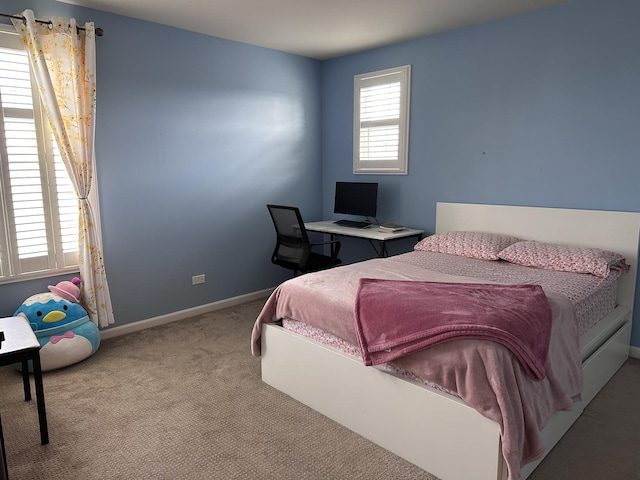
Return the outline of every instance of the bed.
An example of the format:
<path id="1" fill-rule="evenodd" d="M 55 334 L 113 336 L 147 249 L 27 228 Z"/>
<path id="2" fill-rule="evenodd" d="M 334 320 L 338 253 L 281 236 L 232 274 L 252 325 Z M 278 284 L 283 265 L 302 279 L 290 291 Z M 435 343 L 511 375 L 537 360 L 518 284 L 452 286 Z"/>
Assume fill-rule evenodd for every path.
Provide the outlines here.
<path id="1" fill-rule="evenodd" d="M 491 232 L 529 240 L 598 248 L 621 253 L 629 266 L 629 271 L 618 279 L 612 311 L 580 335 L 575 362 L 582 375 L 578 401 L 545 418 L 539 434 L 545 453 L 521 468 L 507 468 L 500 424 L 481 414 L 460 397 L 447 390 L 386 369 L 362 365 L 362 360 L 276 324 L 257 321 L 252 340 L 260 342 L 263 381 L 442 479 L 489 479 L 526 478 L 579 416 L 585 407 L 628 357 L 637 263 L 640 214 L 634 213 L 468 204 L 437 203 L 436 233 L 459 231 Z M 455 461 L 462 453 L 466 462 Z"/>

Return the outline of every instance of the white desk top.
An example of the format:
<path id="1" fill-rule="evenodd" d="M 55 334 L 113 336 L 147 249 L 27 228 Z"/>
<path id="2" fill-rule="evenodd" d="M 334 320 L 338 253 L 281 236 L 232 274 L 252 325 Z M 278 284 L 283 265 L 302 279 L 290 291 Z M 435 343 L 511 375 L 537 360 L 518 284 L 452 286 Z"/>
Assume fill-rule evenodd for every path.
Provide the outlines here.
<path id="1" fill-rule="evenodd" d="M 406 228 L 400 231 L 391 233 L 384 232 L 380 232 L 375 224 L 366 228 L 355 228 L 342 226 L 335 224 L 333 220 L 328 221 L 322 221 L 305 223 L 305 228 L 309 231 L 340 235 L 368 239 L 372 240 L 385 241 L 393 240 L 406 237 L 419 236 L 424 233 L 424 230 Z"/>
<path id="2" fill-rule="evenodd" d="M 4 332 L 5 339 L 0 348 L 0 355 L 33 348 L 40 348 L 39 342 L 27 319 L 21 316 L 17 317 L 12 317 L 0 318 L 0 331 Z"/>

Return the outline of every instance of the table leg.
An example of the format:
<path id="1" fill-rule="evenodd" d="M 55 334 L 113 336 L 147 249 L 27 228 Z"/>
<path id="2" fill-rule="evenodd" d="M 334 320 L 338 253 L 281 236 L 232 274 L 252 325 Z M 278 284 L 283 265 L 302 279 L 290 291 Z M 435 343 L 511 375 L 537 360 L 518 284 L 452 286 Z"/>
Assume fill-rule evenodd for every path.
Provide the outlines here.
<path id="1" fill-rule="evenodd" d="M 31 399 L 30 379 L 29 374 L 28 363 L 28 359 L 24 359 L 26 360 L 22 360 L 21 364 L 23 380 L 24 391 L 25 401 L 30 401 Z"/>
<path id="2" fill-rule="evenodd" d="M 335 244 L 333 243 L 331 243 L 330 250 L 330 255 L 333 257 L 335 254 Z M 333 242 L 335 241 L 335 236 L 334 234 L 330 234 L 330 241 Z"/>
<path id="3" fill-rule="evenodd" d="M 369 239 L 369 243 L 376 253 L 377 257 L 381 258 L 386 256 L 385 242 L 384 241 Z M 380 250 L 379 251 L 378 245 L 380 246 Z"/>
<path id="4" fill-rule="evenodd" d="M 45 445 L 49 443 L 48 430 L 45 405 L 44 390 L 43 386 L 41 364 L 40 362 L 39 351 L 37 351 L 33 357 L 33 370 L 36 393 L 38 413 L 41 437 L 41 444 Z"/>
<path id="5" fill-rule="evenodd" d="M 8 480 L 8 469 L 6 459 L 6 454 L 2 429 L 1 418 L 0 419 L 0 480 Z"/>

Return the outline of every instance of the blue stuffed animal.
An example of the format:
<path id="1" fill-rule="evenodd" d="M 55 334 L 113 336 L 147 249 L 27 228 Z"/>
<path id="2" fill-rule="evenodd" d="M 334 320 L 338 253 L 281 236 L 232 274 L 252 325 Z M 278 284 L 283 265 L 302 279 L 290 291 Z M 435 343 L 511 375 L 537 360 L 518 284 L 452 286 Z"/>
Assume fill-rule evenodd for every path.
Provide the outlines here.
<path id="1" fill-rule="evenodd" d="M 28 319 L 41 345 L 40 355 L 42 371 L 52 370 L 73 364 L 85 359 L 95 353 L 100 343 L 100 334 L 98 328 L 90 319 L 87 312 L 79 302 L 78 298 L 80 293 L 79 285 L 81 280 L 76 277 L 69 281 L 63 281 L 54 286 L 48 286 L 50 292 L 37 294 L 27 298 L 13 316 L 23 316 Z M 28 370 L 32 371 L 31 363 Z"/>

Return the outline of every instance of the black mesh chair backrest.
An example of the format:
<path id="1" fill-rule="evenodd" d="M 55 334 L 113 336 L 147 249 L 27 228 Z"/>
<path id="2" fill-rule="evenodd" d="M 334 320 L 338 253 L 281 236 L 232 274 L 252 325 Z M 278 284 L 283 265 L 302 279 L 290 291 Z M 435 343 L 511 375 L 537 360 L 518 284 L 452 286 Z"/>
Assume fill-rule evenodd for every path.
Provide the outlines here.
<path id="1" fill-rule="evenodd" d="M 277 234 L 277 241 L 272 260 L 274 262 L 295 270 L 304 270 L 310 253 L 310 244 L 307 232 L 304 226 L 300 210 L 296 207 L 277 205 L 267 205 L 270 214 Z"/>

